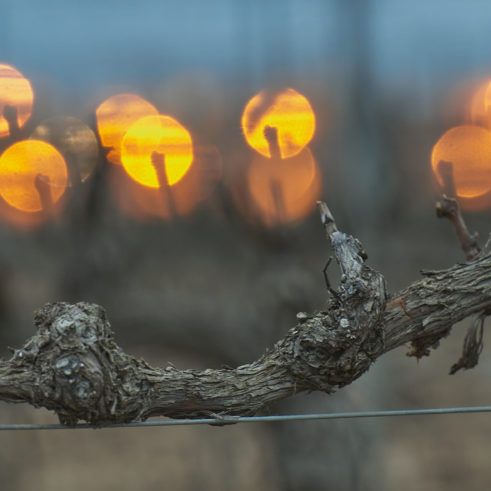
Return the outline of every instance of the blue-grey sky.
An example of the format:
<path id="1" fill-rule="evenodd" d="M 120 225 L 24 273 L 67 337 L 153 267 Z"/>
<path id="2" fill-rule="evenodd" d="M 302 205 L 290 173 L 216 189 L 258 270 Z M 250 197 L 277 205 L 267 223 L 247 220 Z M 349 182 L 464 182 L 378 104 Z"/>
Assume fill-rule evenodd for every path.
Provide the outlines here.
<path id="1" fill-rule="evenodd" d="M 429 92 L 436 86 L 452 85 L 460 80 L 491 74 L 491 2 L 484 0 L 415 0 L 239 0 L 188 0 L 174 1 L 152 0 L 1 0 L 0 31 L 0 60 L 14 65 L 28 77 L 45 77 L 64 87 L 75 96 L 83 97 L 104 85 L 125 85 L 144 89 L 180 72 L 204 69 L 227 81 L 250 83 L 254 91 L 267 82 L 270 75 L 277 72 L 297 77 L 322 76 L 339 81 L 359 73 L 354 67 L 364 57 L 371 77 L 381 92 L 406 91 L 410 94 Z"/>

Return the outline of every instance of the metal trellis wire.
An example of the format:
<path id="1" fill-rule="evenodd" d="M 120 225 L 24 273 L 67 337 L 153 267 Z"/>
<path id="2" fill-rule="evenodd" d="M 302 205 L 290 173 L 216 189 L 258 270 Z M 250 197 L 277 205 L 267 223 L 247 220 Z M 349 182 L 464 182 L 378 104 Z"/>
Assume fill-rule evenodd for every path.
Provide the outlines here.
<path id="1" fill-rule="evenodd" d="M 72 426 L 68 426 L 61 424 L 0 424 L 0 431 L 15 430 L 68 430 L 91 429 L 106 429 L 140 427 L 172 426 L 199 425 L 205 424 L 219 426 L 240 423 L 275 422 L 345 419 L 405 416 L 483 413 L 491 412 L 491 406 L 470 406 L 468 407 L 455 407 L 420 409 L 387 410 L 373 411 L 346 412 L 311 414 L 274 415 L 266 416 L 256 416 L 248 417 L 220 415 L 210 418 L 184 419 L 166 419 L 137 422 L 122 423 L 99 427 L 88 424 L 79 424 Z"/>

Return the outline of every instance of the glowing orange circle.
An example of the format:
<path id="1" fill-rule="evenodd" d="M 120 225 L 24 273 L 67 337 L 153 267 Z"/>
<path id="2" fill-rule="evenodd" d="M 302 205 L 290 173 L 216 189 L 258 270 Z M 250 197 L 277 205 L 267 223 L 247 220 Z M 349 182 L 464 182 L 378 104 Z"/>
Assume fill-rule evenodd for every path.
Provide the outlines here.
<path id="1" fill-rule="evenodd" d="M 445 185 L 438 171 L 438 165 L 440 161 L 452 162 L 453 166 L 453 174 L 457 195 L 462 197 L 469 198 L 477 197 L 491 190 L 491 132 L 481 127 L 469 125 L 455 127 L 447 131 L 438 141 L 433 148 L 431 159 L 432 168 L 440 184 Z"/>
<path id="2" fill-rule="evenodd" d="M 320 195 L 321 183 L 320 170 L 310 150 L 306 148 L 303 152 L 291 158 L 275 162 L 257 155 L 252 161 L 247 174 L 249 192 L 260 214 L 266 223 L 288 223 L 297 221 L 303 218 L 311 211 Z"/>
<path id="3" fill-rule="evenodd" d="M 0 138 L 4 137 L 9 135 L 9 128 L 8 123 L 4 116 L 4 107 L 8 105 L 16 108 L 17 112 L 17 123 L 19 128 L 23 126 L 31 116 L 34 96 L 30 82 L 17 70 L 11 66 L 6 64 L 0 64 Z"/>
<path id="4" fill-rule="evenodd" d="M 43 207 L 39 193 L 35 185 L 35 177 L 49 178 L 49 186 L 52 203 L 56 203 L 64 193 L 67 183 L 67 168 L 63 156 L 51 145 L 41 140 L 24 140 L 14 144 L 7 148 L 0 158 L 0 194 L 7 203 L 20 210 L 28 212 L 40 212 Z"/>
<path id="5" fill-rule="evenodd" d="M 157 116 L 148 116 L 140 119 L 129 128 L 122 141 L 121 152 L 122 163 L 127 173 L 135 180 L 141 184 L 154 188 L 161 187 L 155 167 L 152 163 L 152 153 L 157 152 L 165 156 L 165 173 L 168 184 L 172 185 L 178 182 L 187 172 L 193 162 L 193 146 L 191 136 L 187 129 L 170 116 L 161 115 Z"/>
<path id="6" fill-rule="evenodd" d="M 279 145 L 282 158 L 292 157 L 300 152 L 312 139 L 315 129 L 315 115 L 309 102 L 303 95 L 291 88 L 287 88 L 281 92 L 272 94 L 266 91 L 262 91 L 254 96 L 246 105 L 242 117 L 241 122 L 245 137 L 249 145 L 264 156 L 271 157 L 269 146 L 264 136 L 264 127 L 269 126 L 277 128 Z"/>
<path id="7" fill-rule="evenodd" d="M 95 171 L 98 161 L 98 143 L 94 132 L 89 126 L 76 118 L 68 116 L 57 116 L 43 121 L 35 128 L 31 135 L 31 139 L 41 140 L 51 144 L 57 148 L 63 156 L 68 158 L 70 154 L 77 157 L 72 162 L 73 169 L 71 169 L 74 177 L 84 183 Z M 70 181 L 68 185 L 73 185 Z M 70 160 L 68 163 L 70 168 Z"/>
<path id="8" fill-rule="evenodd" d="M 124 136 L 130 127 L 141 118 L 147 116 L 157 116 L 159 111 L 150 103 L 136 94 L 125 93 L 112 96 L 99 105 L 96 110 L 97 128 L 102 146 L 106 147 L 111 149 L 106 158 L 114 164 L 121 164 L 120 151 L 121 144 Z"/>
<path id="9" fill-rule="evenodd" d="M 490 128 L 489 127 L 491 122 L 491 80 L 487 80 L 487 81 L 476 87 L 472 96 L 468 109 L 468 116 L 467 120 L 472 124 Z"/>

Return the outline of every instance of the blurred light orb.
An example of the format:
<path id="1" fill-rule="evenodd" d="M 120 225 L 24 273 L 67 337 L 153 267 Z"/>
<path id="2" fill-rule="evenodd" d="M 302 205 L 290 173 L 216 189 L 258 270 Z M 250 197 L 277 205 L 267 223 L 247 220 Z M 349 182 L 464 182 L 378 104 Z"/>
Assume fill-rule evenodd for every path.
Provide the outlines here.
<path id="1" fill-rule="evenodd" d="M 300 153 L 313 137 L 315 130 L 315 115 L 309 102 L 303 95 L 291 88 L 288 88 L 280 92 L 272 92 L 264 90 L 255 95 L 246 105 L 243 113 L 241 122 L 243 131 L 248 144 L 258 152 L 267 157 L 271 157 L 269 145 L 264 135 L 264 128 L 268 126 L 276 128 L 278 132 L 278 141 L 282 158 L 292 157 Z"/>
<path id="2" fill-rule="evenodd" d="M 67 160 L 73 160 L 73 165 L 77 169 L 70 169 L 70 177 L 74 173 L 81 182 L 85 182 L 94 172 L 97 164 L 97 159 L 99 151 L 96 136 L 90 127 L 78 119 L 70 116 L 59 116 L 42 121 L 35 129 L 31 135 L 31 138 L 44 141 L 51 144 L 57 148 Z"/>
<path id="3" fill-rule="evenodd" d="M 484 95 L 484 108 L 486 113 L 491 120 L 491 80 L 489 80 L 486 85 L 486 89 Z"/>
<path id="4" fill-rule="evenodd" d="M 475 89 L 470 103 L 468 112 L 470 116 L 470 121 L 473 125 L 477 125 L 489 128 L 491 127 L 491 80 L 487 80 L 486 82 L 482 83 Z"/>
<path id="5" fill-rule="evenodd" d="M 491 190 L 491 132 L 479 126 L 464 125 L 455 127 L 445 132 L 434 146 L 431 157 L 431 163 L 433 171 L 439 183 L 443 188 L 444 184 L 442 177 L 438 171 L 438 165 L 440 161 L 451 162 L 453 166 L 453 176 L 457 195 L 464 198 L 473 198 L 484 194 Z"/>
<path id="6" fill-rule="evenodd" d="M 142 117 L 151 116 L 156 116 L 159 114 L 156 108 L 150 103 L 143 98 L 135 94 L 127 93 L 112 96 L 107 99 L 97 107 L 96 112 L 97 129 L 102 146 L 110 149 L 107 158 L 112 164 L 121 164 L 121 144 L 124 136 L 130 127 Z"/>
<path id="7" fill-rule="evenodd" d="M 195 145 L 194 150 L 194 160 L 189 170 L 180 181 L 168 189 L 164 190 L 141 185 L 129 176 L 122 167 L 113 166 L 109 171 L 109 176 L 111 189 L 119 205 L 124 212 L 133 218 L 139 220 L 158 218 L 166 220 L 189 214 L 202 202 L 211 196 L 222 176 L 222 159 L 216 147 Z"/>
<path id="8" fill-rule="evenodd" d="M 321 171 L 309 148 L 305 148 L 301 153 L 293 157 L 275 162 L 262 156 L 256 155 L 252 161 L 247 174 L 249 193 L 258 212 L 265 223 L 271 225 L 298 222 L 310 213 L 315 206 L 316 201 L 320 198 L 321 186 Z"/>
<path id="9" fill-rule="evenodd" d="M 23 140 L 8 147 L 0 157 L 0 194 L 7 203 L 16 209 L 27 212 L 38 212 L 43 210 L 43 204 L 35 183 L 36 178 L 49 179 L 50 196 L 53 203 L 57 202 L 65 192 L 68 177 L 66 164 L 62 155 L 51 145 L 41 140 Z"/>
<path id="10" fill-rule="evenodd" d="M 129 128 L 122 141 L 121 154 L 122 163 L 127 173 L 136 181 L 145 186 L 159 188 L 160 184 L 157 172 L 152 162 L 152 154 L 156 152 L 165 156 L 165 173 L 168 185 L 172 186 L 181 180 L 189 169 L 193 161 L 193 145 L 191 136 L 188 130 L 172 117 L 164 115 L 148 116 L 140 119 Z"/>
<path id="11" fill-rule="evenodd" d="M 30 82 L 20 72 L 10 65 L 4 64 L 0 64 L 0 139 L 9 135 L 9 126 L 4 114 L 4 110 L 5 106 L 11 106 L 17 110 L 17 124 L 21 129 L 30 117 L 32 113 L 34 94 Z"/>

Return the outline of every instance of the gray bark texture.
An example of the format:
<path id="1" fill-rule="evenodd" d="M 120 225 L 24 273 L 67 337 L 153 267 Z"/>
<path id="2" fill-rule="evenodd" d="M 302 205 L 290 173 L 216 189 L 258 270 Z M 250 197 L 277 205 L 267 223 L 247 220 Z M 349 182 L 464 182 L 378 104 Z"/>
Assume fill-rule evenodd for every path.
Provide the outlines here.
<path id="1" fill-rule="evenodd" d="M 321 218 L 341 273 L 340 287 L 336 291 L 329 287 L 326 309 L 313 314 L 298 313 L 296 325 L 257 361 L 233 369 L 179 370 L 172 366 L 155 368 L 123 351 L 117 344 L 103 308 L 89 303 L 68 304 L 59 302 L 46 305 L 35 313 L 36 334 L 8 360 L 0 361 L 0 400 L 15 403 L 24 402 L 54 410 L 63 424 L 73 425 L 82 419 L 95 427 L 161 416 L 177 418 L 222 417 L 254 415 L 269 404 L 300 392 L 318 390 L 328 393 L 349 384 L 363 374 L 380 355 L 410 342 L 410 355 L 420 357 L 428 354 L 458 321 L 470 316 L 482 320 L 491 313 L 491 252 L 483 251 L 470 261 L 439 272 L 423 272 L 423 278 L 392 297 L 388 296 L 383 276 L 366 265 L 366 255 L 358 240 L 339 231 L 327 206 L 320 202 Z"/>

